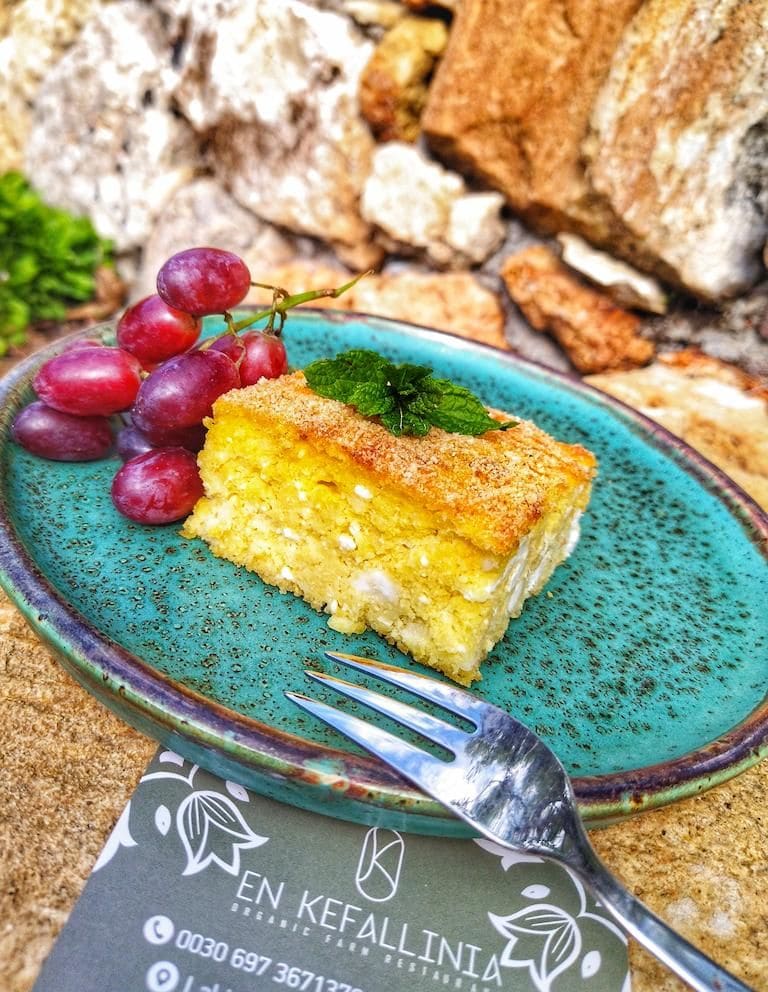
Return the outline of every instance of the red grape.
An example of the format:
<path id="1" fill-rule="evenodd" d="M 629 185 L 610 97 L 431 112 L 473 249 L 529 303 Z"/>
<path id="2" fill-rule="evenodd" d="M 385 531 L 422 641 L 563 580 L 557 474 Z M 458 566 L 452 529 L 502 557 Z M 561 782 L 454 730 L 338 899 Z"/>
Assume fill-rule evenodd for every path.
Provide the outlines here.
<path id="1" fill-rule="evenodd" d="M 120 347 L 134 355 L 145 365 L 154 365 L 187 350 L 197 341 L 200 329 L 200 320 L 185 312 L 169 306 L 157 295 L 146 297 L 127 309 L 117 324 L 117 342 Z"/>
<path id="2" fill-rule="evenodd" d="M 209 350 L 193 351 L 175 357 L 162 364 L 143 381 L 132 412 L 132 423 L 155 443 L 165 443 L 180 430 L 198 426 L 212 411 L 213 403 L 219 396 L 240 384 L 237 367 L 231 359 L 221 352 Z"/>
<path id="3" fill-rule="evenodd" d="M 194 454 L 182 448 L 159 448 L 132 458 L 121 467 L 113 479 L 111 490 L 112 501 L 119 512 L 130 519 L 143 524 L 164 524 L 174 522 L 188 515 L 197 501 L 204 493 Z"/>
<path id="4" fill-rule="evenodd" d="M 229 355 L 239 366 L 241 385 L 246 386 L 256 383 L 262 378 L 275 378 L 287 372 L 288 366 L 286 349 L 282 340 L 274 335 L 252 330 L 239 335 L 226 334 L 216 340 L 210 347 Z"/>
<path id="5" fill-rule="evenodd" d="M 229 311 L 244 299 L 250 286 L 251 279 L 249 270 L 241 258 L 231 252 L 209 247 L 187 249 L 174 255 L 160 269 L 157 279 L 157 292 L 169 306 L 197 317 Z"/>
<path id="6" fill-rule="evenodd" d="M 224 353 L 238 366 L 245 357 L 245 347 L 244 340 L 245 335 L 241 334 L 235 335 L 230 333 L 226 333 L 212 342 L 210 349 Z"/>
<path id="7" fill-rule="evenodd" d="M 134 428 L 153 448 L 166 447 L 181 447 L 193 452 L 198 452 L 203 446 L 206 434 L 202 423 L 188 427 L 173 429 L 159 427 L 152 429 L 151 436 L 144 431 Z"/>
<path id="8" fill-rule="evenodd" d="M 34 378 L 33 386 L 39 397 L 48 405 L 60 411 L 80 416 L 109 415 L 129 408 L 136 397 L 141 381 L 141 366 L 135 357 L 120 349 L 95 346 L 66 351 L 43 364 Z"/>
<path id="9" fill-rule="evenodd" d="M 31 453 L 48 459 L 60 461 L 90 461 L 104 457 L 112 446 L 112 434 L 108 419 L 102 416 L 77 416 L 54 409 L 37 400 L 24 408 L 16 417 L 13 423 L 11 433 L 13 439 Z"/>
<path id="10" fill-rule="evenodd" d="M 122 461 L 127 461 L 132 458 L 155 449 L 158 446 L 154 444 L 136 428 L 132 426 L 126 426 L 117 434 L 116 447 L 117 453 Z"/>

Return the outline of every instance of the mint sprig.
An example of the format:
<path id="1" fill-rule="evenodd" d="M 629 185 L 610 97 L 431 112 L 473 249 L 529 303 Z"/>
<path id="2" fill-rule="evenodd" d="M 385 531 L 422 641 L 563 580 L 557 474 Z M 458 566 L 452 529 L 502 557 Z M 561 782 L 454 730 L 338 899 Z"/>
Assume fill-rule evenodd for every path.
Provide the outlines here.
<path id="1" fill-rule="evenodd" d="M 500 422 L 490 417 L 482 402 L 469 390 L 448 380 L 435 378 L 430 367 L 410 364 L 395 365 L 373 350 L 353 349 L 330 359 L 320 359 L 303 369 L 308 385 L 317 394 L 352 406 L 364 417 L 378 417 L 382 425 L 394 435 L 425 436 L 433 425 L 449 433 L 477 436 L 491 430 L 505 430 L 515 426 L 515 421 Z"/>

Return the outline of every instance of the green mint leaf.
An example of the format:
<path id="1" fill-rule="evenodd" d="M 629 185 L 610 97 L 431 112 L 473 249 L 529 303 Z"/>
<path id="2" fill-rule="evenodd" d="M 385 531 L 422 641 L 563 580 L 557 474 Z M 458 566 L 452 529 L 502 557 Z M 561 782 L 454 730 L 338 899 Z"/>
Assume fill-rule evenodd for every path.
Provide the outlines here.
<path id="1" fill-rule="evenodd" d="M 417 397 L 422 390 L 422 383 L 431 376 L 431 371 L 428 367 L 409 364 L 403 364 L 398 366 L 390 365 L 388 371 L 388 384 L 391 390 L 402 398 Z"/>
<path id="2" fill-rule="evenodd" d="M 387 371 L 389 363 L 376 352 L 356 348 L 331 359 L 321 359 L 310 364 L 303 370 L 310 389 L 322 396 L 355 406 L 357 396 L 367 409 L 381 405 L 384 412 L 389 394 L 387 388 Z M 379 411 L 373 410 L 363 415 L 370 416 Z"/>
<path id="3" fill-rule="evenodd" d="M 406 363 L 396 366 L 372 350 L 354 349 L 330 359 L 323 359 L 311 363 L 304 371 L 308 386 L 318 394 L 352 406 L 363 416 L 380 418 L 381 424 L 394 435 L 425 436 L 432 425 L 451 433 L 477 436 L 491 430 L 504 430 L 514 426 L 514 422 L 501 423 L 490 417 L 482 403 L 471 391 L 448 380 L 434 378 L 430 368 Z"/>
<path id="4" fill-rule="evenodd" d="M 400 406 L 391 412 L 381 416 L 381 422 L 394 436 L 424 436 L 429 432 L 431 425 L 427 419 L 414 413 L 405 406 Z"/>
<path id="5" fill-rule="evenodd" d="M 431 378 L 424 382 L 423 403 L 430 408 L 428 415 L 431 423 L 447 432 L 475 436 L 480 435 L 490 430 L 508 429 L 510 422 L 501 423 L 490 416 L 481 401 L 469 390 L 448 380 Z"/>
<path id="6" fill-rule="evenodd" d="M 395 400 L 379 382 L 358 384 L 353 390 L 348 403 L 353 406 L 364 416 L 369 417 L 386 414 L 393 410 L 395 406 Z"/>

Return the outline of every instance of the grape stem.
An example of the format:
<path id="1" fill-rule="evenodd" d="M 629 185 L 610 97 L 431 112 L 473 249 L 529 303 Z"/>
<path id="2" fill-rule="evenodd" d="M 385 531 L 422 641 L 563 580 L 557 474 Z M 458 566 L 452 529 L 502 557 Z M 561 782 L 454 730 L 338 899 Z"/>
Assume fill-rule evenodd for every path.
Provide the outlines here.
<path id="1" fill-rule="evenodd" d="M 273 290 L 273 298 L 271 307 L 248 317 L 238 322 L 227 322 L 229 331 L 236 334 L 266 317 L 270 318 L 264 331 L 279 336 L 283 328 L 288 310 L 305 303 L 322 298 L 337 298 L 350 289 L 361 279 L 366 276 L 372 274 L 373 270 L 369 270 L 360 274 L 342 286 L 331 288 L 306 291 L 295 295 L 288 295 L 287 291 L 279 287 L 252 282 L 253 286 Z"/>

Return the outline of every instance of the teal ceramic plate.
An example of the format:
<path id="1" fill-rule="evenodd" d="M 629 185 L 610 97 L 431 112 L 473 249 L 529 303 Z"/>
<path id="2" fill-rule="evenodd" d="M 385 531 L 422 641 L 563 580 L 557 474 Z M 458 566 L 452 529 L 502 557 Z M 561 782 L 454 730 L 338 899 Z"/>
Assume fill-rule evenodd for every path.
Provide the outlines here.
<path id="1" fill-rule="evenodd" d="M 560 439 L 584 444 L 598 455 L 600 470 L 577 550 L 525 610 L 486 662 L 478 693 L 526 722 L 557 752 L 573 776 L 581 809 L 589 824 L 603 823 L 701 791 L 753 764 L 768 747 L 768 520 L 726 477 L 673 437 L 614 400 L 567 377 L 441 333 L 380 319 L 301 310 L 287 323 L 287 341 L 294 366 L 351 347 L 372 347 L 396 359 L 426 364 L 473 389 L 488 403 L 533 420 Z M 346 818 L 444 834 L 461 834 L 467 829 L 392 773 L 287 702 L 283 690 L 306 688 L 305 667 L 326 665 L 322 652 L 333 648 L 408 666 L 414 664 L 374 634 L 343 637 L 302 601 L 263 585 L 258 578 L 210 555 L 203 543 L 181 539 L 177 527 L 147 528 L 132 524 L 113 511 L 108 492 L 117 459 L 81 465 L 38 460 L 7 441 L 11 417 L 31 396 L 29 381 L 48 350 L 23 363 L 1 386 L 2 492 L 0 499 L 0 577 L 3 586 L 65 666 L 89 691 L 136 727 L 211 770 L 281 800 Z"/>

